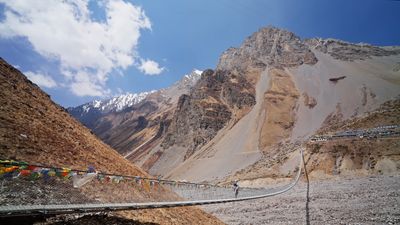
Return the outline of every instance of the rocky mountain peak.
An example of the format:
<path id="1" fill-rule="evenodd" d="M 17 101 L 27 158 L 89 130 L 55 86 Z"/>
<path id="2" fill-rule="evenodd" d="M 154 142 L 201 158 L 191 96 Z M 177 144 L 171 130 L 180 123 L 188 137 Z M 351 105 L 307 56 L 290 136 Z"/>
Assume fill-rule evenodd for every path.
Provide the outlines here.
<path id="1" fill-rule="evenodd" d="M 205 70 L 200 79 L 189 94 L 181 96 L 172 121 L 162 145 L 165 149 L 175 145 L 184 147 L 188 149 L 184 158 L 190 157 L 197 150 L 210 140 L 231 120 L 238 120 L 249 111 L 250 108 L 256 103 L 255 96 L 255 80 L 258 75 L 254 75 L 254 73 L 258 74 L 268 66 L 277 68 L 298 66 L 304 63 L 311 64 L 315 64 L 317 59 L 307 46 L 294 33 L 284 30 L 272 27 L 269 27 L 261 29 L 246 39 L 239 48 L 231 48 L 224 52 L 221 57 L 216 70 Z"/>
<path id="2" fill-rule="evenodd" d="M 237 69 L 240 71 L 244 71 L 247 67 L 264 68 L 268 65 L 273 66 L 277 68 L 298 66 L 304 63 L 309 64 L 314 64 L 318 61 L 315 56 L 300 38 L 293 33 L 285 30 L 273 27 L 267 27 L 259 30 L 246 39 L 239 48 L 230 48 L 221 55 L 217 69 L 222 70 L 232 70 Z"/>
<path id="3" fill-rule="evenodd" d="M 203 71 L 195 69 L 189 74 L 185 75 L 184 76 L 183 80 L 195 82 L 196 81 L 200 78 Z"/>
<path id="4" fill-rule="evenodd" d="M 182 79 L 177 82 L 176 85 L 180 88 L 190 88 L 195 85 L 200 78 L 203 71 L 195 69 L 190 73 L 185 75 L 184 75 Z"/>

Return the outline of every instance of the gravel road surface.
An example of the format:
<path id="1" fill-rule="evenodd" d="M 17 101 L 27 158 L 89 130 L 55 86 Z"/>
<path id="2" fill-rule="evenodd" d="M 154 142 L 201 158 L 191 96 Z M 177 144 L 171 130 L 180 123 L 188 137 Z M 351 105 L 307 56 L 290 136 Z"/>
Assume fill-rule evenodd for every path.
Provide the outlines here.
<path id="1" fill-rule="evenodd" d="M 212 205 L 203 207 L 204 210 L 216 216 L 228 224 L 400 224 L 400 176 L 379 175 L 375 176 L 352 178 L 339 178 L 331 180 L 311 181 L 307 191 L 307 183 L 305 179 L 290 191 L 281 195 L 258 200 Z"/>

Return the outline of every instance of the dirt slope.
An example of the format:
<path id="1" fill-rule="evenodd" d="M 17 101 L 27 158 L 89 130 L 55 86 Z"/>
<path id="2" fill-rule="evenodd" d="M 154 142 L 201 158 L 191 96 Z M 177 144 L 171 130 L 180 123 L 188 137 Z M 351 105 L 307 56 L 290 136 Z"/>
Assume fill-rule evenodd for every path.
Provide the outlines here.
<path id="1" fill-rule="evenodd" d="M 385 56 L 362 60 L 354 61 L 341 61 L 333 58 L 329 55 L 314 51 L 320 61 L 314 66 L 310 66 L 304 65 L 290 70 L 296 86 L 301 93 L 305 93 L 310 97 L 315 99 L 316 105 L 311 108 L 305 104 L 298 104 L 298 109 L 296 113 L 296 122 L 293 129 L 292 140 L 310 136 L 328 121 L 327 118 L 338 117 L 342 120 L 361 115 L 368 111 L 374 110 L 387 101 L 400 96 L 400 73 L 393 70 L 393 68 L 400 59 L 400 55 Z M 331 77 L 347 76 L 343 79 L 335 82 L 329 80 Z M 304 96 L 300 96 L 300 102 L 305 102 Z"/>

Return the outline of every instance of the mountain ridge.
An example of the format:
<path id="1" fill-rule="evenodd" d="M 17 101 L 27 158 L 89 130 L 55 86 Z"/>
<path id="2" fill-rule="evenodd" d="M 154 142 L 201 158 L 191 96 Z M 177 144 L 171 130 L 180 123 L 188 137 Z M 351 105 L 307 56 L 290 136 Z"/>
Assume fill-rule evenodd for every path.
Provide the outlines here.
<path id="1" fill-rule="evenodd" d="M 87 113 L 83 113 L 85 104 L 74 108 L 70 108 L 69 111 L 73 116 L 79 120 L 107 143 L 118 150 L 122 155 L 129 154 L 135 148 L 141 144 L 140 142 L 149 138 L 155 135 L 163 130 L 164 125 L 169 123 L 167 118 L 169 113 L 178 102 L 180 95 L 188 93 L 200 78 L 202 71 L 193 68 L 191 73 L 184 75 L 179 81 L 175 82 L 172 86 L 148 93 L 134 104 L 122 108 L 122 110 L 107 110 L 103 111 L 95 109 Z M 106 100 L 105 102 L 112 102 L 112 100 Z"/>
<path id="2" fill-rule="evenodd" d="M 113 112 L 119 112 L 134 105 L 138 104 L 144 100 L 150 95 L 154 93 L 159 91 L 163 92 L 168 90 L 168 88 L 163 88 L 159 90 L 154 90 L 141 92 L 137 93 L 127 93 L 115 96 L 111 98 L 102 100 L 94 100 L 90 102 L 77 106 L 73 107 L 68 107 L 67 110 L 76 118 L 85 124 L 85 118 L 87 114 L 91 111 L 96 111 L 92 114 L 102 114 L 102 115 Z M 202 71 L 195 69 L 189 74 L 185 74 L 182 79 L 174 83 L 172 86 L 176 86 L 182 89 L 187 88 L 186 86 L 192 86 L 199 78 L 202 72 Z M 88 124 L 89 127 L 92 126 Z"/>

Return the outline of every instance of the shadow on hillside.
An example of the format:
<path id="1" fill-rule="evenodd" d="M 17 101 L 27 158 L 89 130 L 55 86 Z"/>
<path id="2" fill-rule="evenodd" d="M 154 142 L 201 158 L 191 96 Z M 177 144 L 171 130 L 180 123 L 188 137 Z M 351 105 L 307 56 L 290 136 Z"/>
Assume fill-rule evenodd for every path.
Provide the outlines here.
<path id="1" fill-rule="evenodd" d="M 66 216 L 62 216 L 57 218 L 55 217 L 51 218 L 51 217 L 46 218 L 45 216 L 28 216 L 18 217 L 0 218 L 0 224 L 9 224 L 30 225 L 34 225 L 38 224 L 45 225 L 100 225 L 107 224 L 130 225 L 159 225 L 156 223 L 146 222 L 142 222 L 111 215 L 102 214 L 100 215 L 86 215 L 76 218 L 70 217 L 72 218 L 67 218 Z"/>

